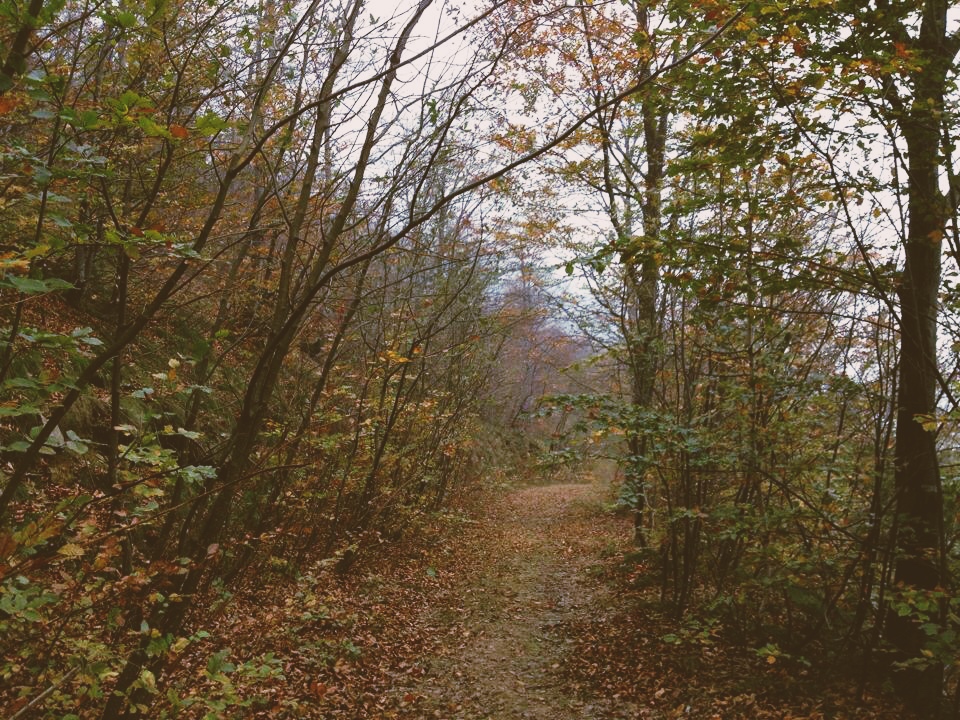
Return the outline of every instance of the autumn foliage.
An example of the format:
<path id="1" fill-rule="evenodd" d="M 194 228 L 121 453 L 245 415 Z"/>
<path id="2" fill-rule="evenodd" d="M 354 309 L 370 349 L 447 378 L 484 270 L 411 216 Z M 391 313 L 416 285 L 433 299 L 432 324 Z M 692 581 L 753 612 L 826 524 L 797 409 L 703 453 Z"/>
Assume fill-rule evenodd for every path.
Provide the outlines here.
<path id="1" fill-rule="evenodd" d="M 177 0 L 0 2 L 0 701 L 9 717 L 224 717 L 287 712 L 415 716 L 430 704 L 413 677 L 391 686 L 396 673 L 427 675 L 415 656 L 441 652 L 396 605 L 428 606 L 467 591 L 425 558 L 460 532 L 489 563 L 489 539 L 464 531 L 463 494 L 506 477 L 570 479 L 599 462 L 630 520 L 633 549 L 623 546 L 619 521 L 596 511 L 615 548 L 578 547 L 578 570 L 606 551 L 605 579 L 624 590 L 612 632 L 580 613 L 568 625 L 580 662 L 554 658 L 566 677 L 643 701 L 715 654 L 739 666 L 803 674 L 802 692 L 816 693 L 836 667 L 857 668 L 829 691 L 839 713 L 871 704 L 889 681 L 920 716 L 934 717 L 956 697 L 956 439 L 958 264 L 955 85 L 960 32 L 946 0 L 905 4 L 841 2 L 501 2 L 455 9 L 424 2 L 389 11 L 357 0 L 243 4 Z M 618 683 L 589 663 L 609 649 L 622 670 L 640 646 L 677 651 L 661 672 Z M 710 695 L 722 717 L 726 701 L 776 712 L 745 690 Z M 511 534 L 541 526 L 490 515 Z M 403 657 L 397 666 L 363 655 L 371 647 Z M 646 616 L 662 630 L 655 637 L 629 625 Z M 383 600 L 363 584 L 384 570 Z M 789 712 L 828 712 L 799 698 Z"/>

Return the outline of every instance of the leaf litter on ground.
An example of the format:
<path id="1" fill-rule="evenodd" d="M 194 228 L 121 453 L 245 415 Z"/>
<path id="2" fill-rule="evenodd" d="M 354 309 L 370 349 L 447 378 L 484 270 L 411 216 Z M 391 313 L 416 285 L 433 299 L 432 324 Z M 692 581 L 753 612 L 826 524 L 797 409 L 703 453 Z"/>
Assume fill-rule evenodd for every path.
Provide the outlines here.
<path id="1" fill-rule="evenodd" d="M 619 718 L 779 718 L 783 720 L 907 717 L 890 698 L 876 692 L 857 699 L 854 679 L 836 675 L 828 677 L 768 663 L 745 648 L 723 643 L 680 647 L 664 639 L 677 631 L 677 621 L 655 608 L 653 582 L 637 582 L 638 568 L 623 560 L 631 555 L 631 524 L 610 510 L 608 491 L 601 482 L 525 486 L 505 492 L 486 490 L 464 495 L 455 511 L 426 517 L 416 533 L 400 544 L 383 544 L 359 561 L 344 578 L 328 562 L 318 561 L 295 576 L 275 573 L 248 578 L 207 631 L 211 635 L 181 659 L 179 685 L 187 687 L 214 650 L 228 647 L 233 662 L 271 655 L 281 671 L 265 676 L 234 674 L 235 692 L 250 701 L 245 718 L 541 718 L 545 720 Z"/>

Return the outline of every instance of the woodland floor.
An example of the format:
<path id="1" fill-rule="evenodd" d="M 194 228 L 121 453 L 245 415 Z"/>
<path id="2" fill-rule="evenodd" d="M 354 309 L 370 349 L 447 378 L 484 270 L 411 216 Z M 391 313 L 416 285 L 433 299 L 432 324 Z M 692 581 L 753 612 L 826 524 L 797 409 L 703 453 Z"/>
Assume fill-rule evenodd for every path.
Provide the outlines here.
<path id="1" fill-rule="evenodd" d="M 271 651 L 282 665 L 282 677 L 232 676 L 237 692 L 253 703 L 237 717 L 288 718 L 612 719 L 634 718 L 904 718 L 905 713 L 879 696 L 854 697 L 855 682 L 838 676 L 812 677 L 806 670 L 765 664 L 754 654 L 709 642 L 681 648 L 662 639 L 676 627 L 631 587 L 622 559 L 629 546 L 629 524 L 606 509 L 607 492 L 599 482 L 525 486 L 505 492 L 486 492 L 463 511 L 422 523 L 418 536 L 378 557 L 378 568 L 360 564 L 347 578 L 336 578 L 326 563 L 294 580 L 281 580 L 271 602 L 263 602 L 263 582 L 219 621 L 208 650 L 230 644 L 235 661 Z M 179 672 L 185 686 L 203 672 L 200 653 L 192 663 L 186 656 Z M 216 685 L 194 690 L 216 695 Z"/>
<path id="2" fill-rule="evenodd" d="M 590 574 L 592 566 L 622 532 L 599 512 L 603 491 L 597 484 L 562 484 L 529 487 L 507 494 L 491 511 L 489 522 L 493 524 L 496 543 L 478 547 L 479 573 L 458 593 L 456 607 L 437 607 L 429 621 L 450 640 L 432 662 L 429 676 L 413 688 L 424 696 L 416 714 L 463 718 L 526 718 L 539 719 L 635 717 L 638 708 L 614 696 L 585 697 L 564 674 L 565 661 L 576 641 L 565 629 L 590 618 L 602 622 L 610 591 Z"/>

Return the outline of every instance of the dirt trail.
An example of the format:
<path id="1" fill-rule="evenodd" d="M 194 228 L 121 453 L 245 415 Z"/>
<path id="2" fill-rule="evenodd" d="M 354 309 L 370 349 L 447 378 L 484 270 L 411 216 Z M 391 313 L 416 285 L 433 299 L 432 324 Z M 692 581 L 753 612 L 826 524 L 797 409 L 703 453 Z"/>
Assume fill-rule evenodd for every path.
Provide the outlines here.
<path id="1" fill-rule="evenodd" d="M 444 640 L 445 651 L 429 661 L 430 673 L 413 689 L 419 698 L 405 717 L 539 719 L 635 717 L 636 709 L 613 698 L 589 699 L 562 677 L 562 667 L 574 641 L 563 634 L 565 626 L 584 616 L 602 617 L 609 600 L 606 589 L 590 574 L 602 552 L 612 552 L 611 538 L 623 533 L 622 527 L 610 528 L 614 521 L 600 509 L 604 491 L 598 484 L 565 484 L 523 488 L 504 495 L 492 508 L 476 533 L 465 541 L 476 571 L 439 607 L 433 608 L 427 621 Z"/>

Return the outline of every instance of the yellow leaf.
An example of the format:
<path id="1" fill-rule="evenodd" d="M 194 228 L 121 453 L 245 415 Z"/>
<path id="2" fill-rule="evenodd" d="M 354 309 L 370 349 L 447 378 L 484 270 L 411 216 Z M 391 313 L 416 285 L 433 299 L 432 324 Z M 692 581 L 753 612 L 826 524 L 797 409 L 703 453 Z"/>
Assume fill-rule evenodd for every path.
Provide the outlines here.
<path id="1" fill-rule="evenodd" d="M 58 549 L 58 554 L 68 557 L 80 557 L 84 555 L 85 551 L 80 545 L 73 543 L 67 543 Z"/>

